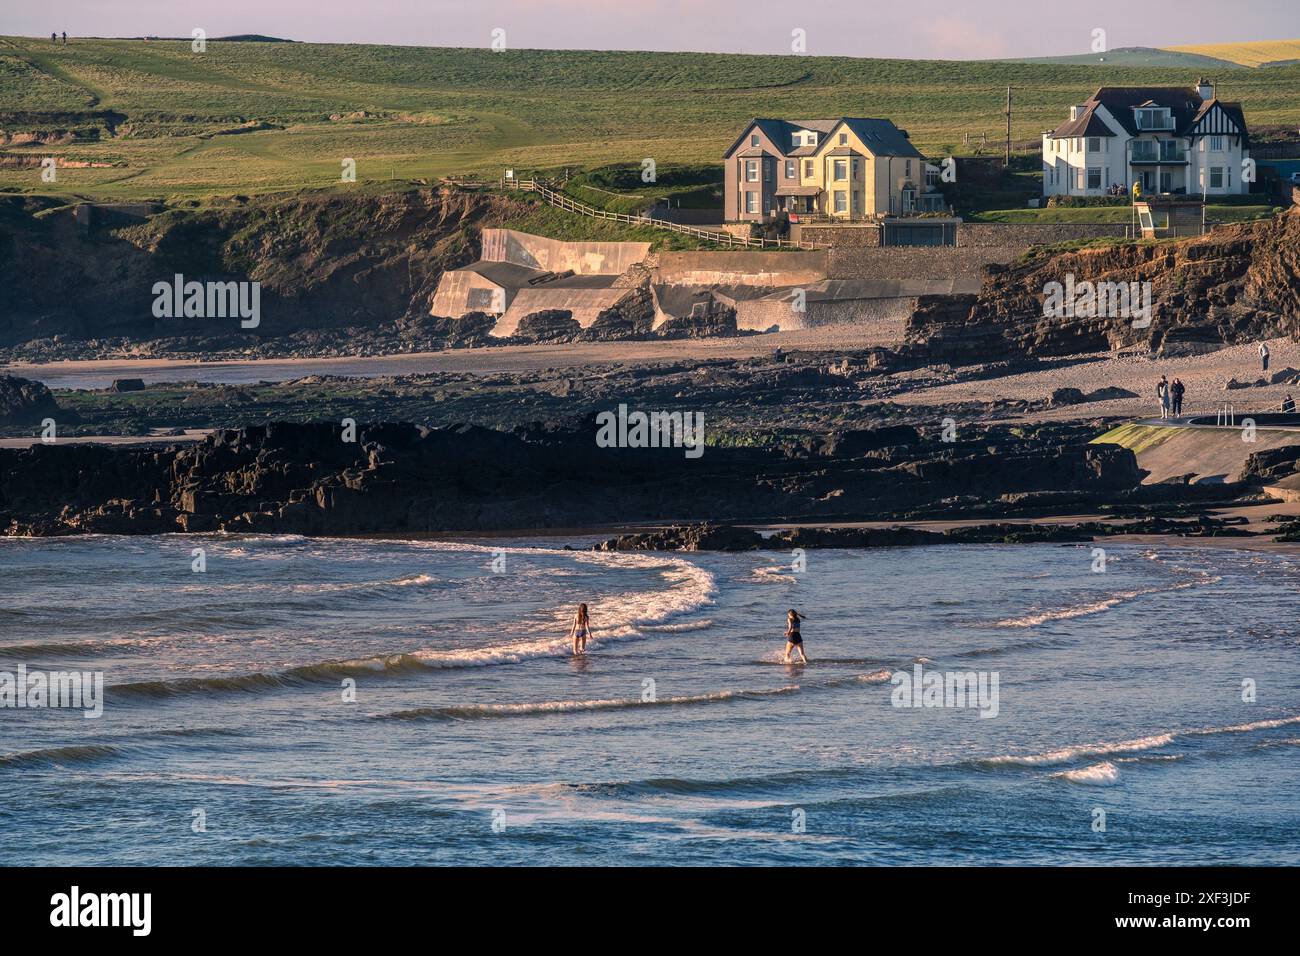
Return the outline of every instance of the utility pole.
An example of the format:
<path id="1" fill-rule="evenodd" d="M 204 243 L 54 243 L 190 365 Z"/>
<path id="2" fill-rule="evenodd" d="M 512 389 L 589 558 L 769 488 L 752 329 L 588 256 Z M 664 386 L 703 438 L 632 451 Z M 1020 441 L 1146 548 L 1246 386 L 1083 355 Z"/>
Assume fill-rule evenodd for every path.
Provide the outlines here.
<path id="1" fill-rule="evenodd" d="M 1005 162 L 1008 169 L 1011 161 L 1011 152 L 1012 146 L 1011 131 L 1012 89 L 1008 84 L 1006 96 L 1006 131 Z"/>

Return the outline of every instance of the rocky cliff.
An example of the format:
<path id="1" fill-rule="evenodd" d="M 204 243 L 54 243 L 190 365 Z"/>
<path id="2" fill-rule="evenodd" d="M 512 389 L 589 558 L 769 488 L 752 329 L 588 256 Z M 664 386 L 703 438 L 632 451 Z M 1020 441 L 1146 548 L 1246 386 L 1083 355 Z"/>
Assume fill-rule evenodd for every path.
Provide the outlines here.
<path id="1" fill-rule="evenodd" d="M 960 362 L 986 360 L 989 356 L 1060 355 L 1136 346 L 1160 350 L 1185 345 L 1236 343 L 1281 335 L 1300 336 L 1300 207 L 1272 219 L 1220 227 L 1199 238 L 1122 244 L 1058 253 L 1042 252 L 1007 266 L 988 266 L 981 291 L 977 295 L 925 297 L 909 321 L 906 333 L 912 352 L 929 357 Z M 1044 298 L 1050 282 L 1065 285 L 1071 275 L 1074 282 L 1150 283 L 1152 309 L 1149 327 L 1134 326 L 1132 318 L 1105 315 L 1058 318 L 1044 315 Z"/>
<path id="2" fill-rule="evenodd" d="M 98 339 L 123 336 L 138 340 L 186 337 L 216 349 L 253 346 L 261 339 L 307 330 L 336 330 L 427 319 L 430 297 L 442 272 L 477 259 L 479 228 L 499 224 L 528 210 L 521 200 L 477 193 L 418 189 L 384 194 L 324 192 L 227 202 L 203 208 L 170 210 L 145 220 L 105 207 L 55 207 L 50 200 L 0 196 L 0 347 L 38 339 Z M 238 319 L 155 318 L 153 286 L 180 273 L 188 281 L 259 281 L 261 324 L 255 329 L 241 329 Z"/>

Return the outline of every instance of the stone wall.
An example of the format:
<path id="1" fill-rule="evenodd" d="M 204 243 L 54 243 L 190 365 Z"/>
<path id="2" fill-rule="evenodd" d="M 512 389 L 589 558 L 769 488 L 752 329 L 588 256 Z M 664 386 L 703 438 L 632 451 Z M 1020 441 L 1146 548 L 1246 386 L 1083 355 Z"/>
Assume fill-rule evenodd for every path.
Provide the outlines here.
<path id="1" fill-rule="evenodd" d="M 1023 247 L 1055 243 L 1072 239 L 1112 236 L 1125 237 L 1128 226 L 1124 223 L 1005 223 L 962 222 L 957 226 L 957 245 L 971 247 Z M 828 244 L 835 248 L 881 247 L 883 230 L 876 224 L 818 224 L 791 224 L 790 235 L 791 240 Z"/>
<path id="2" fill-rule="evenodd" d="M 839 247 L 827 251 L 827 275 L 834 279 L 892 279 L 897 280 L 920 279 L 949 279 L 962 280 L 974 290 L 978 288 L 984 266 L 992 263 L 1007 264 L 1024 252 L 1023 247 L 905 247 L 851 248 Z"/>
<path id="3" fill-rule="evenodd" d="M 661 284 L 697 285 L 754 285 L 771 287 L 810 284 L 826 277 L 827 252 L 819 251 L 742 252 L 665 252 L 660 254 L 654 281 Z"/>
<path id="4" fill-rule="evenodd" d="M 882 229 L 876 224 L 834 225 L 830 224 L 802 224 L 792 223 L 790 227 L 790 237 L 792 241 L 801 241 L 826 244 L 836 247 L 880 247 Z"/>

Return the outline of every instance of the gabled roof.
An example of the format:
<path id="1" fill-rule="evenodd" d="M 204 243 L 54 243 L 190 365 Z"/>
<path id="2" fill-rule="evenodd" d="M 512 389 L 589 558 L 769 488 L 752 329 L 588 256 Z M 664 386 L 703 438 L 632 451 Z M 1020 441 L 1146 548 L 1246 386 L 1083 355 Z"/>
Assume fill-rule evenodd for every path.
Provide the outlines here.
<path id="1" fill-rule="evenodd" d="M 1101 87 L 1083 104 L 1084 110 L 1077 119 L 1067 121 L 1048 134 L 1054 138 L 1065 138 L 1089 136 L 1110 136 L 1115 134 L 1096 113 L 1102 105 L 1127 133 L 1134 136 L 1139 133 L 1133 111 L 1137 108 L 1169 108 L 1174 125 L 1173 136 L 1186 136 L 1195 123 L 1217 104 L 1227 113 L 1245 134 L 1246 124 L 1239 104 L 1224 103 L 1216 99 L 1203 99 L 1196 87 Z"/>
<path id="2" fill-rule="evenodd" d="M 824 143 L 828 134 L 835 132 L 842 124 L 850 128 L 873 154 L 922 158 L 920 154 L 903 133 L 890 120 L 882 119 L 845 117 L 836 119 L 787 120 L 758 118 L 753 120 L 724 154 L 724 158 L 730 158 L 757 126 L 784 156 L 791 157 L 813 155 Z M 807 129 L 822 134 L 816 147 L 796 145 L 794 135 Z"/>
<path id="3" fill-rule="evenodd" d="M 783 156 L 789 156 L 797 154 L 798 147 L 794 144 L 794 135 L 798 132 L 809 130 L 824 134 L 830 131 L 839 121 L 832 119 L 793 120 L 769 118 L 756 118 L 749 123 L 738 138 L 723 154 L 724 158 L 730 158 L 739 146 L 745 141 L 755 127 L 759 128 Z M 812 152 L 811 148 L 806 151 Z"/>

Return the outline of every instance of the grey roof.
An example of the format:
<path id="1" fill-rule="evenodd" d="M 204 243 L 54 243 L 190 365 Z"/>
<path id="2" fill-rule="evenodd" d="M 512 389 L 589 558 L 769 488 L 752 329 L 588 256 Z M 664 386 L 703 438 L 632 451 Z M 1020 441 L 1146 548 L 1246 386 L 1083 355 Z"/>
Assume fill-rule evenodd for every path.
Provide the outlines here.
<path id="1" fill-rule="evenodd" d="M 904 133 L 889 120 L 870 118 L 844 118 L 841 122 L 852 130 L 866 147 L 875 155 L 881 155 L 918 158 L 923 158 Z"/>
<path id="2" fill-rule="evenodd" d="M 757 126 L 783 155 L 789 157 L 811 155 L 823 144 L 825 135 L 832 134 L 842 123 L 849 127 L 875 155 L 890 155 L 921 158 L 920 154 L 901 131 L 891 121 L 883 119 L 855 118 L 788 120 L 771 118 L 755 118 L 724 154 L 724 158 L 730 158 L 746 139 L 753 127 Z M 811 130 L 822 134 L 817 147 L 795 146 L 794 134 L 804 130 Z"/>
<path id="3" fill-rule="evenodd" d="M 1215 98 L 1203 100 L 1196 87 L 1101 87 L 1083 105 L 1084 111 L 1076 120 L 1068 120 L 1050 133 L 1053 138 L 1067 138 L 1089 136 L 1114 136 L 1113 131 L 1095 114 L 1098 107 L 1103 106 L 1127 133 L 1134 136 L 1139 134 L 1133 112 L 1134 108 L 1149 106 L 1169 108 L 1174 122 L 1173 136 L 1187 136 L 1198 121 L 1217 104 L 1240 128 L 1244 134 L 1247 129 L 1240 104 L 1223 102 Z"/>

